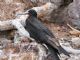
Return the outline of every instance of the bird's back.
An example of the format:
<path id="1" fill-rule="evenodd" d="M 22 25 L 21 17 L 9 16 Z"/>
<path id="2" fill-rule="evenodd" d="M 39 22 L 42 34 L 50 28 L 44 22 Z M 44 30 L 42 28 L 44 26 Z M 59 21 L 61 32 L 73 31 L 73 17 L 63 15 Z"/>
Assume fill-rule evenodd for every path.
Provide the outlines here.
<path id="1" fill-rule="evenodd" d="M 41 31 L 52 37 L 54 37 L 54 36 L 50 30 L 45 26 L 44 25 L 39 19 L 38 21 L 38 18 L 31 16 L 26 20 L 26 23 L 31 25 L 31 26 L 39 31 Z"/>

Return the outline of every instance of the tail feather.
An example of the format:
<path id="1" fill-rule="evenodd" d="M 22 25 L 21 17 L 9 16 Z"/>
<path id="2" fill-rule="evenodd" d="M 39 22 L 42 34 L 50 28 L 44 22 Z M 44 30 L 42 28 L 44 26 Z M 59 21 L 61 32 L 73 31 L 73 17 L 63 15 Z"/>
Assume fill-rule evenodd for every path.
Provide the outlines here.
<path id="1" fill-rule="evenodd" d="M 49 60 L 60 60 L 59 55 L 58 57 L 58 52 L 55 48 L 54 50 L 50 45 L 47 45 L 48 49 L 50 53 L 47 58 Z"/>
<path id="2" fill-rule="evenodd" d="M 52 53 L 48 55 L 46 59 L 47 60 L 60 60 L 58 56 L 56 54 Z"/>
<path id="3" fill-rule="evenodd" d="M 62 53 L 70 57 L 69 53 L 60 46 L 58 47 L 60 51 L 60 53 Z"/>

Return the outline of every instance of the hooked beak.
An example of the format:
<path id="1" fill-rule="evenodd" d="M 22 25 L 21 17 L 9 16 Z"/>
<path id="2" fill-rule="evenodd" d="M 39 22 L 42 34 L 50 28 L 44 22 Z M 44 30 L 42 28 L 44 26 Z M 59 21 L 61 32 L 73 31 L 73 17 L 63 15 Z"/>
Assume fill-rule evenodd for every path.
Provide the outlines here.
<path id="1" fill-rule="evenodd" d="M 16 15 L 25 15 L 29 14 L 28 11 L 27 12 L 18 14 Z"/>
<path id="2" fill-rule="evenodd" d="M 29 13 L 20 13 L 22 14 L 17 14 L 20 15 L 27 15 Z"/>

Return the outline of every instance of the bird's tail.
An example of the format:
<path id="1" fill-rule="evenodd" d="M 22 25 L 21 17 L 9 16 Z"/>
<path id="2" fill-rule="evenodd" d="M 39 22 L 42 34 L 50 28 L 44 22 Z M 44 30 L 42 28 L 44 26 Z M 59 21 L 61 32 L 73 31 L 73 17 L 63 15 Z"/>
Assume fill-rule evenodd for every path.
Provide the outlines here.
<path id="1" fill-rule="evenodd" d="M 48 49 L 50 53 L 47 58 L 49 60 L 60 60 L 59 55 L 58 57 L 58 52 L 49 45 L 47 45 Z"/>
<path id="2" fill-rule="evenodd" d="M 69 53 L 64 49 L 60 46 L 58 47 L 60 51 L 60 53 L 62 53 L 70 57 Z"/>

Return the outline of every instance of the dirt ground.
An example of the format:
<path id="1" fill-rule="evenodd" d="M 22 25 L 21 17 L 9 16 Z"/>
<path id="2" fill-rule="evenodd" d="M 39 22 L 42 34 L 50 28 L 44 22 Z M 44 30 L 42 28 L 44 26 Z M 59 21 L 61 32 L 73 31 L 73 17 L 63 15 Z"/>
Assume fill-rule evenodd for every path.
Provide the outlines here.
<path id="1" fill-rule="evenodd" d="M 0 19 L 1 21 L 4 21 L 4 20 L 14 19 L 16 17 L 15 15 L 16 15 L 17 13 L 20 13 L 23 12 L 25 10 L 25 8 L 28 9 L 29 7 L 32 7 L 32 4 L 30 4 L 30 6 L 28 6 L 28 4 L 26 4 L 22 0 L 16 1 L 14 0 L 14 3 L 10 3 L 10 4 L 8 4 L 4 2 L 2 0 L 0 0 Z M 74 35 L 72 35 L 68 32 L 72 30 L 67 25 L 64 24 L 62 25 L 63 24 L 60 25 L 55 23 L 46 23 L 44 22 L 45 25 L 47 26 L 53 33 L 55 35 L 55 37 L 61 39 L 61 38 L 67 38 L 68 41 L 68 38 L 72 38 L 72 37 L 79 37 Z M 0 38 L 8 38 L 8 39 L 11 39 L 14 36 L 14 31 L 5 31 L 5 32 L 3 31 L 3 32 L 0 32 Z M 67 59 L 67 60 L 72 60 L 72 59 Z M 5 56 L 6 60 L 8 60 Z M 3 39 L 0 39 L 0 40 L 3 40 Z M 72 58 L 73 58 L 73 55 L 72 55 Z M 24 53 L 26 55 L 26 53 Z M 23 60 L 25 60 L 24 58 Z M 24 57 L 25 58 L 25 56 Z M 4 33 L 3 33 L 4 32 Z M 14 49 L 13 49 L 14 50 Z M 30 55 L 30 54 L 29 54 Z M 28 57 L 27 57 L 28 58 Z M 16 59 L 15 59 L 16 60 Z M 64 59 L 63 59 L 64 60 Z M 78 59 L 77 60 L 78 60 Z"/>

